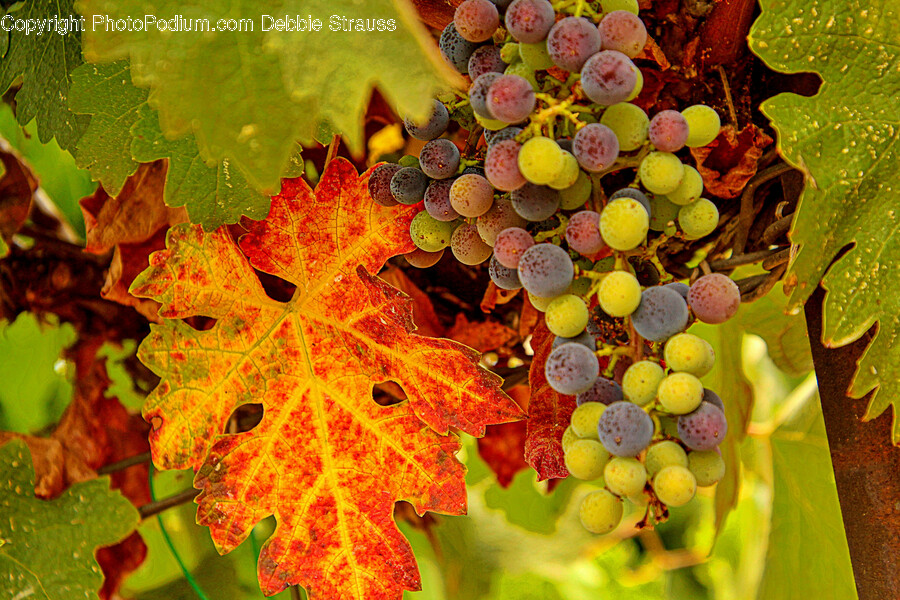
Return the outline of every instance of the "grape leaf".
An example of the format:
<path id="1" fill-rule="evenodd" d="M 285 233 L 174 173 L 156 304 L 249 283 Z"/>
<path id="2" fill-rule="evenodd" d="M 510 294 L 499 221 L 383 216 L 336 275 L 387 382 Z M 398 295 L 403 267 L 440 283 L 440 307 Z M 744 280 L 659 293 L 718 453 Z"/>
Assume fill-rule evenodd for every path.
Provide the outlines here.
<path id="1" fill-rule="evenodd" d="M 35 476 L 29 451 L 21 440 L 13 440 L 0 447 L 0 538 L 4 542 L 0 549 L 0 575 L 9 598 L 32 598 L 42 600 L 64 600 L 76 597 L 95 597 L 103 581 L 99 566 L 93 555 L 97 547 L 115 543 L 126 537 L 138 525 L 139 515 L 130 502 L 119 493 L 110 490 L 108 477 L 75 484 L 52 501 L 39 500 L 34 495 Z"/>
<path id="2" fill-rule="evenodd" d="M 207 33 L 161 31 L 154 25 L 139 31 L 113 32 L 101 27 L 85 31 L 85 56 L 91 63 L 130 57 L 134 84 L 150 88 L 150 100 L 160 112 L 161 130 L 169 137 L 195 132 L 201 157 L 213 160 L 229 159 L 243 169 L 254 189 L 274 191 L 293 154 L 295 140 L 311 142 L 323 121 L 346 134 L 351 147 L 362 149 L 362 116 L 373 85 L 379 83 L 388 100 L 404 111 L 424 118 L 433 93 L 452 76 L 406 0 L 336 0 L 242 1 L 229 3 L 133 0 L 111 3 L 104 0 L 84 0 L 80 5 L 88 22 L 97 17 L 144 19 L 144 15 L 207 29 Z M 322 31 L 274 31 L 263 15 L 309 15 L 322 21 Z M 394 31 L 335 31 L 330 16 L 338 18 L 394 20 Z M 226 31 L 230 23 L 244 30 Z"/>
<path id="3" fill-rule="evenodd" d="M 74 150 L 75 144 L 84 132 L 88 119 L 71 113 L 66 105 L 71 83 L 71 71 L 83 62 L 80 32 L 70 31 L 65 35 L 60 35 L 57 30 L 42 32 L 17 30 L 5 31 L 3 37 L 9 36 L 9 48 L 0 61 L 0 93 L 4 93 L 22 77 L 22 87 L 16 94 L 16 117 L 23 127 L 33 119 L 37 120 L 38 136 L 41 142 L 48 143 L 54 136 L 62 149 Z M 47 24 L 49 18 L 67 19 L 75 15 L 74 0 L 28 0 L 8 13 L 12 18 Z M 50 25 L 62 26 L 64 21 L 50 21 Z"/>
<path id="4" fill-rule="evenodd" d="M 864 418 L 872 420 L 893 404 L 894 412 L 892 439 L 900 445 L 900 297 L 894 291 L 900 255 L 897 173 L 900 168 L 900 125 L 895 104 L 900 90 L 900 47 L 896 38 L 900 25 L 900 9 L 894 0 L 861 0 L 821 2 L 815 11 L 799 0 L 762 0 L 762 14 L 751 29 L 750 44 L 754 52 L 776 70 L 787 72 L 816 71 L 824 80 L 818 95 L 807 97 L 783 93 L 762 103 L 761 109 L 778 133 L 778 146 L 786 161 L 805 172 L 807 183 L 799 201 L 790 237 L 800 247 L 789 267 L 787 282 L 794 287 L 790 302 L 795 308 L 803 304 L 820 282 L 827 291 L 823 312 L 823 344 L 832 347 L 843 346 L 857 339 L 878 321 L 879 331 L 861 359 L 848 393 L 858 399 L 875 389 Z M 833 265 L 830 261 L 848 244 L 854 246 Z"/>
<path id="5" fill-rule="evenodd" d="M 427 510 L 459 515 L 466 509 L 464 469 L 454 456 L 460 441 L 447 431 L 451 426 L 479 437 L 487 425 L 521 418 L 520 409 L 499 389 L 500 378 L 476 365 L 481 355 L 453 341 L 415 336 L 409 299 L 374 276 L 390 256 L 412 250 L 408 229 L 416 207 L 383 208 L 373 203 L 367 193 L 368 173 L 360 177 L 349 162 L 338 157 L 328 165 L 314 193 L 302 179 L 285 180 L 266 221 L 244 223 L 249 232 L 236 245 L 225 227 L 211 233 L 183 225 L 170 229 L 166 250 L 151 255 L 151 267 L 134 282 L 131 293 L 160 301 L 164 326 L 154 326 L 138 352 L 142 361 L 162 378 L 143 411 L 153 427 L 150 438 L 155 463 L 163 468 L 197 468 L 198 522 L 208 525 L 217 548 L 224 553 L 237 546 L 259 520 L 275 514 L 279 526 L 263 547 L 258 566 L 261 588 L 269 595 L 297 583 L 326 598 L 400 598 L 403 589 L 418 589 L 419 578 L 410 549 L 391 520 L 394 501 L 404 498 L 421 514 Z M 261 422 L 250 432 L 224 435 L 227 420 L 237 406 L 261 401 L 265 412 Z M 268 297 L 253 268 L 298 286 L 290 301 L 280 302 Z M 401 385 L 409 401 L 381 407 L 372 400 L 372 385 L 391 380 Z M 217 320 L 211 329 L 197 332 L 180 319 L 199 314 Z"/>

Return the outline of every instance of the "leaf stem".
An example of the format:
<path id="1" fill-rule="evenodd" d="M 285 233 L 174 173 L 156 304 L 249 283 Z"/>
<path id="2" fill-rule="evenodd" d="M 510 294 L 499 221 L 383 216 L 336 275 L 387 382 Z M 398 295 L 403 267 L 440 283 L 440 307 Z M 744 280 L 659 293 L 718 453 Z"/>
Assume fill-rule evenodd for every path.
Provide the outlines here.
<path id="1" fill-rule="evenodd" d="M 191 488 L 159 500 L 155 500 L 138 508 L 138 511 L 142 520 L 158 514 L 170 508 L 178 506 L 194 499 L 201 491 Z"/>
<path id="2" fill-rule="evenodd" d="M 151 458 L 151 454 L 149 451 L 103 466 L 97 470 L 97 475 L 105 475 L 124 470 L 133 466 L 148 462 Z"/>

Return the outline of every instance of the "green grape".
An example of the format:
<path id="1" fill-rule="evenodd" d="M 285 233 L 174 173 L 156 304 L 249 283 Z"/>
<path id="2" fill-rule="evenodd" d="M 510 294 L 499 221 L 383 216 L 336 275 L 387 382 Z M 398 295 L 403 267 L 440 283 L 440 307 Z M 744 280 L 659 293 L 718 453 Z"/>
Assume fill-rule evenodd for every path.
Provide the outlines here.
<path id="1" fill-rule="evenodd" d="M 684 176 L 682 181 L 676 189 L 665 195 L 671 202 L 680 206 L 684 206 L 690 204 L 701 197 L 703 190 L 703 181 L 701 176 L 695 168 L 689 165 L 683 165 L 684 169 Z"/>
<path id="2" fill-rule="evenodd" d="M 565 465 L 571 475 L 577 479 L 588 480 L 593 480 L 598 478 L 603 474 L 603 470 L 610 456 L 599 441 L 591 439 L 580 439 L 570 444 L 568 452 L 564 454 Z"/>
<path id="3" fill-rule="evenodd" d="M 635 99 L 639 95 L 642 90 L 644 83 L 644 79 L 642 73 L 640 69 L 636 69 L 636 82 L 634 88 L 630 94 L 625 99 L 626 102 L 629 102 Z"/>
<path id="4" fill-rule="evenodd" d="M 649 230 L 661 232 L 666 230 L 670 223 L 674 224 L 677 219 L 678 213 L 681 207 L 673 203 L 664 195 L 650 195 L 649 198 L 651 209 L 651 215 L 649 223 Z"/>
<path id="5" fill-rule="evenodd" d="M 591 195 L 592 187 L 591 181 L 588 175 L 579 168 L 576 181 L 572 186 L 560 190 L 560 208 L 564 210 L 573 210 L 583 206 L 587 201 Z"/>
<path id="6" fill-rule="evenodd" d="M 698 147 L 705 146 L 710 143 L 717 137 L 721 127 L 721 121 L 716 111 L 708 106 L 699 104 L 688 107 L 680 113 L 688 123 L 689 133 L 686 146 L 691 147 Z"/>
<path id="7" fill-rule="evenodd" d="M 600 2 L 603 13 L 607 13 L 618 10 L 625 10 L 634 14 L 639 15 L 639 7 L 638 0 L 602 0 Z"/>
<path id="8" fill-rule="evenodd" d="M 665 440 L 652 444 L 647 451 L 644 460 L 645 467 L 650 477 L 654 477 L 659 471 L 668 466 L 679 466 L 687 469 L 689 464 L 687 453 L 678 443 L 669 440 Z"/>
<path id="9" fill-rule="evenodd" d="M 715 356 L 712 346 L 700 337 L 687 333 L 680 333 L 667 340 L 664 351 L 664 355 L 667 366 L 673 371 L 686 372 L 700 378 L 705 375 L 713 368 Z"/>
<path id="10" fill-rule="evenodd" d="M 614 250 L 626 251 L 636 248 L 645 240 L 649 229 L 649 217 L 646 210 L 642 204 L 633 198 L 621 197 L 612 201 L 602 210 L 600 218 L 600 226 L 601 236 L 606 244 Z"/>
<path id="11" fill-rule="evenodd" d="M 569 287 L 566 293 L 581 297 L 584 297 L 588 292 L 592 283 L 591 279 L 587 277 L 575 277 Z"/>
<path id="12" fill-rule="evenodd" d="M 600 123 L 612 129 L 618 139 L 620 151 L 629 151 L 636 150 L 648 139 L 649 119 L 646 113 L 636 105 L 626 102 L 622 102 L 607 107 L 600 119 Z"/>
<path id="13" fill-rule="evenodd" d="M 554 140 L 543 136 L 537 136 L 528 140 L 522 145 L 518 157 L 518 164 L 521 174 L 530 182 L 537 185 L 546 185 L 560 175 L 564 166 L 564 158 L 562 150 Z"/>
<path id="14" fill-rule="evenodd" d="M 665 410 L 674 414 L 687 414 L 696 409 L 702 401 L 703 395 L 703 386 L 699 379 L 690 373 L 677 372 L 669 375 L 660 382 L 657 394 L 660 403 Z"/>
<path id="15" fill-rule="evenodd" d="M 724 477 L 726 469 L 725 463 L 721 455 L 715 450 L 708 451 L 694 451 L 688 454 L 687 458 L 688 464 L 688 468 L 694 476 L 699 487 L 706 487 L 714 485 Z"/>
<path id="16" fill-rule="evenodd" d="M 529 300 L 534 308 L 540 312 L 544 312 L 549 305 L 555 298 L 547 298 L 536 296 L 530 292 L 527 293 Z"/>
<path id="17" fill-rule="evenodd" d="M 682 181 L 684 174 L 684 166 L 678 157 L 672 153 L 655 151 L 647 155 L 642 161 L 638 170 L 641 182 L 648 190 L 655 194 L 667 194 L 675 190 Z"/>
<path id="18" fill-rule="evenodd" d="M 562 149 L 564 162 L 562 169 L 558 177 L 549 183 L 549 187 L 560 191 L 571 187 L 577 183 L 581 171 L 577 161 L 571 153 Z"/>
<path id="19" fill-rule="evenodd" d="M 580 334 L 586 327 L 589 317 L 589 313 L 584 301 L 576 295 L 565 294 L 554 299 L 545 310 L 545 319 L 548 329 L 555 335 L 562 337 L 574 337 Z"/>
<path id="20" fill-rule="evenodd" d="M 688 205 L 681 208 L 678 215 L 678 223 L 685 235 L 689 239 L 698 239 L 712 233 L 718 225 L 719 217 L 717 206 L 707 199 L 701 198 L 696 201 Z"/>
<path id="21" fill-rule="evenodd" d="M 508 124 L 502 121 L 487 118 L 483 117 L 477 113 L 473 113 L 475 118 L 479 125 L 486 129 L 493 131 L 497 131 L 504 128 L 508 126 Z"/>
<path id="22" fill-rule="evenodd" d="M 585 402 L 579 406 L 573 411 L 570 422 L 570 426 L 575 434 L 580 438 L 587 439 L 598 439 L 598 424 L 600 417 L 607 406 L 599 402 Z"/>
<path id="23" fill-rule="evenodd" d="M 608 489 L 618 496 L 623 497 L 631 496 L 640 493 L 647 481 L 647 472 L 643 464 L 634 458 L 614 457 L 606 464 L 604 471 L 604 480 Z"/>
<path id="24" fill-rule="evenodd" d="M 531 44 L 519 43 L 518 50 L 522 60 L 528 67 L 534 71 L 548 69 L 555 66 L 547 50 L 546 40 L 540 42 Z"/>
<path id="25" fill-rule="evenodd" d="M 665 378 L 665 374 L 661 366 L 652 361 L 644 360 L 633 364 L 625 371 L 622 381 L 622 388 L 625 399 L 640 406 L 644 406 L 655 400 L 660 382 Z"/>
<path id="26" fill-rule="evenodd" d="M 641 300 L 641 287 L 637 279 L 630 273 L 626 271 L 613 271 L 603 278 L 598 289 L 598 301 L 601 308 L 606 314 L 615 317 L 622 317 L 632 314 L 637 308 Z"/>
<path id="27" fill-rule="evenodd" d="M 610 256 L 597 261 L 594 265 L 591 270 L 595 272 L 602 273 L 607 273 L 613 271 L 615 267 L 615 257 Z"/>
<path id="28" fill-rule="evenodd" d="M 579 516 L 582 524 L 588 531 L 598 534 L 606 534 L 615 529 L 621 521 L 624 510 L 622 500 L 605 489 L 589 493 L 582 501 L 579 510 Z"/>
<path id="29" fill-rule="evenodd" d="M 419 248 L 427 252 L 436 252 L 448 246 L 455 228 L 455 222 L 443 222 L 435 219 L 425 211 L 420 211 L 413 219 L 410 224 L 410 234 L 415 245 Z"/>
<path id="30" fill-rule="evenodd" d="M 504 74 L 511 75 L 519 75 L 528 81 L 534 90 L 539 90 L 540 86 L 536 79 L 534 70 L 523 62 L 519 61 L 515 61 L 505 69 Z M 509 124 L 504 123 L 504 127 Z"/>
<path id="31" fill-rule="evenodd" d="M 695 496 L 697 484 L 695 477 L 686 467 L 672 465 L 663 468 L 653 477 L 652 486 L 659 500 L 668 506 L 677 507 L 688 503 Z"/>
<path id="32" fill-rule="evenodd" d="M 564 453 L 569 451 L 571 444 L 580 439 L 574 431 L 570 424 L 564 431 L 561 442 Z"/>

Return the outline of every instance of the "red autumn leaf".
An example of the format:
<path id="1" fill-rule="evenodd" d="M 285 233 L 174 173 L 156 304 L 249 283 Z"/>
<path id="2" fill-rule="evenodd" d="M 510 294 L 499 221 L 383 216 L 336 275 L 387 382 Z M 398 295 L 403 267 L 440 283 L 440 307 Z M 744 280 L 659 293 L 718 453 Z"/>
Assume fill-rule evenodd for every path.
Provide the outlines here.
<path id="1" fill-rule="evenodd" d="M 17 154 L 0 150 L 0 158 L 4 171 L 0 180 L 0 256 L 3 256 L 6 245 L 11 238 L 25 222 L 28 216 L 31 206 L 33 194 L 38 186 L 38 182 L 30 171 L 19 159 Z"/>
<path id="2" fill-rule="evenodd" d="M 492 281 L 489 282 L 480 305 L 481 310 L 486 313 L 491 312 L 496 306 L 508 303 L 519 293 L 519 289 L 511 290 L 505 290 L 498 287 Z"/>
<path id="3" fill-rule="evenodd" d="M 715 196 L 723 198 L 733 198 L 741 194 L 747 183 L 757 172 L 759 160 L 763 153 L 763 149 L 773 143 L 773 139 L 755 125 L 751 123 L 737 133 L 732 125 L 724 125 L 717 138 L 708 145 L 689 149 L 697 162 L 697 169 L 703 178 L 705 189 Z"/>
<path id="4" fill-rule="evenodd" d="M 440 322 L 430 297 L 423 291 L 400 269 L 391 265 L 378 275 L 385 281 L 406 294 L 413 300 L 413 319 L 418 327 L 418 334 L 430 337 L 441 337 L 445 335 L 445 328 Z"/>
<path id="5" fill-rule="evenodd" d="M 479 455 L 496 475 L 498 483 L 503 487 L 508 487 L 517 473 L 530 465 L 524 461 L 524 456 L 527 422 L 522 421 L 488 426 L 484 437 L 477 440 Z M 530 390 L 527 385 L 514 386 L 510 391 L 511 396 L 522 408 L 527 409 L 529 401 Z"/>
<path id="6" fill-rule="evenodd" d="M 457 313 L 454 325 L 445 335 L 450 338 L 475 349 L 482 353 L 508 347 L 518 340 L 517 332 L 495 320 L 489 319 L 478 322 L 470 322 L 463 313 Z"/>
<path id="7" fill-rule="evenodd" d="M 338 157 L 328 165 L 314 193 L 302 179 L 285 180 L 265 222 L 245 222 L 249 232 L 236 245 L 225 228 L 205 234 L 200 227 L 176 226 L 169 231 L 166 250 L 153 254 L 150 268 L 137 278 L 131 292 L 160 301 L 165 325 L 152 328 L 138 355 L 162 380 L 150 395 L 143 414 L 154 425 L 150 437 L 155 464 L 163 468 L 197 468 L 198 522 L 208 525 L 217 548 L 224 553 L 236 547 L 260 520 L 274 514 L 279 525 L 262 550 L 257 568 L 261 587 L 269 596 L 297 583 L 324 598 L 400 599 L 404 589 L 419 590 L 420 580 L 411 548 L 392 521 L 393 504 L 402 498 L 419 512 L 464 513 L 466 504 L 464 469 L 455 457 L 460 445 L 450 426 L 480 437 L 486 425 L 519 419 L 522 411 L 499 389 L 500 379 L 476 364 L 480 354 L 455 342 L 415 335 L 410 299 L 374 276 L 389 257 L 413 250 L 407 228 L 417 208 L 402 206 L 384 208 L 372 202 L 367 193 L 368 172 L 360 178 L 350 163 Z M 232 410 L 245 403 L 262 403 L 265 412 L 260 423 L 248 433 L 223 434 Z M 267 297 L 254 268 L 298 286 L 287 303 Z M 373 384 L 390 380 L 401 386 L 408 400 L 383 407 L 372 401 Z M 181 320 L 198 314 L 216 320 L 210 329 L 198 332 Z"/>
<path id="8" fill-rule="evenodd" d="M 529 404 L 525 450 L 525 459 L 539 475 L 539 480 L 568 477 L 568 473 L 564 461 L 562 446 L 562 435 L 569 423 L 576 404 L 573 396 L 561 395 L 550 387 L 544 374 L 544 367 L 550 352 L 554 336 L 548 330 L 542 319 L 534 332 L 531 342 L 534 354 L 529 373 L 529 382 L 531 389 L 531 398 Z"/>

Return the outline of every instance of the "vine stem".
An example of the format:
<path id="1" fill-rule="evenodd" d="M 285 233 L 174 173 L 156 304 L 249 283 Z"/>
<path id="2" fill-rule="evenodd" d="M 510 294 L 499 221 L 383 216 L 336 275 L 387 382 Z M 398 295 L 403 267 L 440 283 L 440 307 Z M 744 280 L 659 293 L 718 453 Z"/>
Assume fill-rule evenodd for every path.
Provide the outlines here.
<path id="1" fill-rule="evenodd" d="M 193 500 L 201 491 L 191 488 L 159 500 L 155 500 L 137 508 L 142 520 L 158 514 L 170 508 L 172 508 Z"/>

